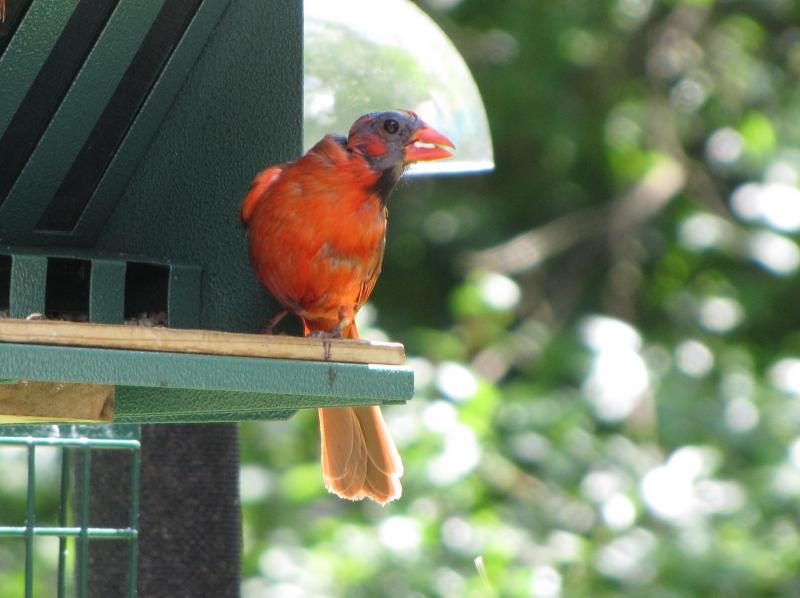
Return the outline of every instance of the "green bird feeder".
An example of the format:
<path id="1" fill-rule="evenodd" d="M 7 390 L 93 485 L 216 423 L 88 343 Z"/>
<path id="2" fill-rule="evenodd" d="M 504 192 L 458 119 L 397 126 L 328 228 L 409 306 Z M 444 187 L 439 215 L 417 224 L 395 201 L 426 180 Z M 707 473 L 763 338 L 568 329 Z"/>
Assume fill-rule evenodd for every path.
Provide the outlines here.
<path id="1" fill-rule="evenodd" d="M 289 417 L 297 408 L 406 401 L 413 392 L 412 373 L 401 365 L 402 349 L 375 352 L 368 342 L 349 352 L 351 364 L 335 361 L 342 342 L 300 341 L 318 347 L 297 359 L 260 357 L 226 354 L 237 333 L 258 331 L 276 308 L 251 272 L 237 210 L 254 174 L 268 164 L 288 161 L 300 153 L 302 122 L 302 16 L 298 2 L 260 3 L 176 0 L 35 0 L 9 3 L 9 31 L 0 47 L 0 172 L 0 310 L 16 321 L 0 321 L 0 379 L 113 386 L 114 399 L 101 419 L 124 423 L 232 421 Z M 136 332 L 117 326 L 113 348 L 94 341 L 93 324 L 122 324 L 143 314 L 156 315 L 171 328 L 223 331 L 201 346 L 125 345 L 126 335 Z M 71 325 L 39 330 L 33 320 L 26 338 L 24 319 L 31 316 L 72 320 Z M 368 362 L 380 354 L 388 356 L 382 368 Z M 31 418 L 48 419 L 39 404 Z M 0 420 L 16 415 L 5 411 L 0 400 Z M 262 337 L 264 347 L 281 340 Z M 56 421 L 63 417 L 54 404 Z"/>

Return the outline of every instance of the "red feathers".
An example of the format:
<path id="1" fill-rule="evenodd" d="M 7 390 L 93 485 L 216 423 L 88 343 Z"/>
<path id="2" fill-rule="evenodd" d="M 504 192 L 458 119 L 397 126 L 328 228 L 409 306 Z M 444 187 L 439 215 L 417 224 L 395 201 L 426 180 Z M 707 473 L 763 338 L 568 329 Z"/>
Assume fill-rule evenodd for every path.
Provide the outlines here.
<path id="1" fill-rule="evenodd" d="M 256 177 L 242 207 L 241 217 L 248 230 L 250 256 L 257 278 L 285 308 L 303 319 L 306 334 L 358 338 L 353 317 L 371 294 L 380 271 L 385 242 L 387 217 L 386 198 L 411 161 L 438 159 L 452 154 L 441 147 L 453 144 L 409 111 L 365 114 L 353 126 L 347 139 L 327 136 L 295 162 L 269 168 Z M 402 463 L 377 407 L 350 409 L 320 409 L 323 475 L 327 489 L 353 501 L 367 496 L 382 504 L 400 496 Z"/>
<path id="2" fill-rule="evenodd" d="M 369 295 L 379 272 L 385 239 L 386 209 L 378 197 L 368 191 L 380 178 L 360 159 L 355 159 L 331 137 L 326 137 L 295 163 L 268 169 L 257 178 L 243 205 L 242 215 L 250 235 L 250 256 L 257 277 L 283 305 L 303 319 L 310 331 L 331 331 L 339 322 L 342 308 L 352 317 Z"/>

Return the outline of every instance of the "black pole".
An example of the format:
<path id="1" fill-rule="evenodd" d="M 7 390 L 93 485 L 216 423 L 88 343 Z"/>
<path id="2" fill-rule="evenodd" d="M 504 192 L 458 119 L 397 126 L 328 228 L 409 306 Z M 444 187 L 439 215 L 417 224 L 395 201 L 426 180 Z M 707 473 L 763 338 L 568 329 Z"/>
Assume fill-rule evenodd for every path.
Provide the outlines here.
<path id="1" fill-rule="evenodd" d="M 139 518 L 140 531 L 139 538 L 138 594 L 140 598 L 239 597 L 241 550 L 241 519 L 238 478 L 239 470 L 238 426 L 234 424 L 188 424 L 184 425 L 142 425 L 142 461 Z M 92 457 L 90 526 L 126 526 L 129 514 L 129 479 L 130 455 L 112 451 L 96 451 Z M 124 542 L 94 541 L 90 545 L 89 594 L 93 597 L 127 596 L 128 547 Z"/>

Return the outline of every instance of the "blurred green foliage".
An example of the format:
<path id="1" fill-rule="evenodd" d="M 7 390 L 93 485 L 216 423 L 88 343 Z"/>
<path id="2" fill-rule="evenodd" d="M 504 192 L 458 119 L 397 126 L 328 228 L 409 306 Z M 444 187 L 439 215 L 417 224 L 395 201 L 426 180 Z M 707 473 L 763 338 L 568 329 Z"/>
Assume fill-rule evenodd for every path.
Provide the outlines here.
<path id="1" fill-rule="evenodd" d="M 469 62 L 483 95 L 493 132 L 497 167 L 493 174 L 407 182 L 393 197 L 385 269 L 361 324 L 366 334 L 405 341 L 417 376 L 417 395 L 410 404 L 385 410 L 406 464 L 403 498 L 383 508 L 367 503 L 349 504 L 326 494 L 319 475 L 316 414 L 304 413 L 287 423 L 244 423 L 242 484 L 245 515 L 244 596 L 787 596 L 800 594 L 800 334 L 798 233 L 800 229 L 800 4 L 791 0 L 620 0 L 551 2 L 430 0 L 423 6 L 449 34 Z"/>
<path id="2" fill-rule="evenodd" d="M 0 486 L 0 525 L 22 527 L 26 521 L 27 477 L 27 448 L 20 446 L 3 446 L 0 450 L 0 471 L 2 475 Z M 34 503 L 38 526 L 58 526 L 59 517 L 60 449 L 39 446 L 37 450 L 37 466 L 35 474 L 36 491 Z M 18 598 L 25 595 L 25 543 L 22 537 L 1 537 L 0 542 L 0 598 Z M 34 579 L 33 596 L 55 596 L 57 592 L 57 568 L 59 552 L 59 543 L 56 537 L 40 536 L 34 540 Z M 74 541 L 69 541 L 69 551 L 74 554 Z M 73 584 L 70 577 L 66 588 L 71 592 Z"/>

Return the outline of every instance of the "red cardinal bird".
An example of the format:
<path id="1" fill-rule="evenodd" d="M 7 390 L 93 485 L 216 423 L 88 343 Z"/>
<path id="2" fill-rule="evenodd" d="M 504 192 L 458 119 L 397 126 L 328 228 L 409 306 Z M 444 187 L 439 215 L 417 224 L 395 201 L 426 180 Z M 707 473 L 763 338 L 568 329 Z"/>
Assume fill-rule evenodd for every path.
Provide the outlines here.
<path id="1" fill-rule="evenodd" d="M 354 123 L 347 138 L 328 134 L 296 162 L 269 167 L 257 176 L 242 206 L 241 217 L 248 230 L 250 256 L 257 278 L 285 308 L 267 326 L 268 333 L 289 310 L 301 318 L 307 336 L 359 338 L 353 317 L 370 296 L 380 272 L 386 237 L 388 196 L 411 162 L 449 158 L 452 142 L 408 110 L 365 114 Z M 323 477 L 326 489 L 342 497 L 358 501 L 366 496 L 382 504 L 400 497 L 403 466 L 378 406 L 319 409 Z"/>

